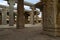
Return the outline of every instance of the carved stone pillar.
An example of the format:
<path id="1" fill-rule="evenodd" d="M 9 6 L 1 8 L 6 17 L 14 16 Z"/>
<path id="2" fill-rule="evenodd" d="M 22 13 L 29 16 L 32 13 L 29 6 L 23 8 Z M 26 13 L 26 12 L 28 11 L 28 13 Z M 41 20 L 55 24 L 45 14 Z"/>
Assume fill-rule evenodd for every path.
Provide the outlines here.
<path id="1" fill-rule="evenodd" d="M 43 8 L 43 15 L 42 13 L 43 19 L 43 29 L 44 33 L 49 35 L 56 36 L 56 30 L 57 32 L 56 27 L 56 20 L 57 8 L 57 0 L 42 0 L 43 2 L 44 7 Z"/>
<path id="2" fill-rule="evenodd" d="M 34 13 L 35 7 L 31 7 L 32 11 L 29 13 L 31 13 L 30 18 L 30 23 L 33 24 L 34 24 Z"/>
<path id="3" fill-rule="evenodd" d="M 15 1 L 13 0 L 8 0 L 9 6 L 9 26 L 14 26 L 14 12 L 13 9 L 14 11 L 14 7 Z"/>

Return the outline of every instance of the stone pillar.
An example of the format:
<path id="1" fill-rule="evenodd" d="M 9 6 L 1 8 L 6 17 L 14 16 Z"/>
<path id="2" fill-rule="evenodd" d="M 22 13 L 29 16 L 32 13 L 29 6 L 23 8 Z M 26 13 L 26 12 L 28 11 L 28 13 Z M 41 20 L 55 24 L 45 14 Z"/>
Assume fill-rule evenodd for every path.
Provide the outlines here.
<path id="1" fill-rule="evenodd" d="M 7 8 L 3 8 L 2 11 L 2 25 L 6 25 L 7 23 L 7 19 L 6 21 L 7 17 Z"/>
<path id="2" fill-rule="evenodd" d="M 36 23 L 38 23 L 38 12 L 36 10 Z"/>
<path id="3" fill-rule="evenodd" d="M 14 12 L 13 9 L 14 11 L 14 7 L 15 1 L 14 0 L 10 0 L 8 1 L 9 5 L 9 26 L 14 26 Z"/>
<path id="4" fill-rule="evenodd" d="M 43 18 L 43 28 L 44 34 L 47 34 L 52 36 L 56 36 L 56 30 L 57 32 L 56 27 L 56 20 L 57 8 L 57 0 L 43 0 L 43 6 L 44 4 L 43 10 L 43 14 L 42 12 Z"/>
<path id="5" fill-rule="evenodd" d="M 30 23 L 33 24 L 34 24 L 34 13 L 35 7 L 31 7 L 32 11 L 29 13 L 31 13 L 30 18 Z"/>
<path id="6" fill-rule="evenodd" d="M 30 16 L 30 23 L 33 24 L 34 24 L 34 13 L 33 12 L 29 12 L 31 13 Z"/>
<path id="7" fill-rule="evenodd" d="M 18 3 L 17 8 L 17 28 L 24 28 L 25 21 L 24 12 L 24 0 L 18 0 L 18 1 L 17 5 Z"/>

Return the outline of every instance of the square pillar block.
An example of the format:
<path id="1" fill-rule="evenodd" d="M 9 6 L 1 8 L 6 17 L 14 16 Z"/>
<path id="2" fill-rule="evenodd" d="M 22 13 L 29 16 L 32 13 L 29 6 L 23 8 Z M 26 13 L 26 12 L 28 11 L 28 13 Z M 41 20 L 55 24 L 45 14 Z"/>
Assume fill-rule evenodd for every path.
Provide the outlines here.
<path id="1" fill-rule="evenodd" d="M 51 36 L 60 36 L 60 28 L 58 28 L 58 26 L 60 27 L 60 21 L 59 20 L 60 18 L 59 17 L 57 22 L 57 19 L 56 19 L 57 16 L 56 16 L 57 15 L 57 4 L 58 3 L 57 0 L 46 0 L 46 1 L 44 0 L 43 2 L 44 2 L 43 13 L 42 16 L 43 16 L 43 32 L 44 32 L 44 34 L 51 35 Z M 58 24 L 57 23 L 58 22 Z M 59 25 L 58 25 L 59 24 Z"/>

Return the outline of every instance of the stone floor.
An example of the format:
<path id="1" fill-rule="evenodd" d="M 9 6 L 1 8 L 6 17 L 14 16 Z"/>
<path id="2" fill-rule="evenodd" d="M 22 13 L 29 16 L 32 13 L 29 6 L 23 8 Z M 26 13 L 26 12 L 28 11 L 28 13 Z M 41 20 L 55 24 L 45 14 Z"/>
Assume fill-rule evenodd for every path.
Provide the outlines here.
<path id="1" fill-rule="evenodd" d="M 42 27 L 40 26 L 38 27 L 27 27 L 23 29 L 16 29 L 14 28 L 10 29 L 12 28 L 6 29 L 7 28 L 3 29 L 1 27 L 0 32 L 0 40 L 60 40 L 60 38 L 56 37 L 49 36 L 47 35 L 41 34 L 42 30 Z M 35 25 L 34 24 L 34 26 L 35 26 Z"/>

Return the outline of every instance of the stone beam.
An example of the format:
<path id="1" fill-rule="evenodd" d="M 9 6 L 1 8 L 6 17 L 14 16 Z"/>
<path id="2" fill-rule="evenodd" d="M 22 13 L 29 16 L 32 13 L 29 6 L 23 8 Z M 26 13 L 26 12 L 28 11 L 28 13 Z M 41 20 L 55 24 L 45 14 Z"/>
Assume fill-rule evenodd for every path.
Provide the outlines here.
<path id="1" fill-rule="evenodd" d="M 0 8 L 5 8 L 9 9 L 9 6 L 1 5 L 0 4 Z M 32 10 L 28 10 L 24 9 L 24 11 L 28 11 L 28 12 Z M 14 10 L 17 10 L 17 8 L 14 8 Z"/>
<path id="2" fill-rule="evenodd" d="M 24 5 L 30 6 L 34 6 L 35 5 L 26 1 L 24 1 Z M 17 3 L 19 1 L 15 0 L 13 0 Z M 8 1 L 10 0 L 6 0 L 4 1 Z"/>

